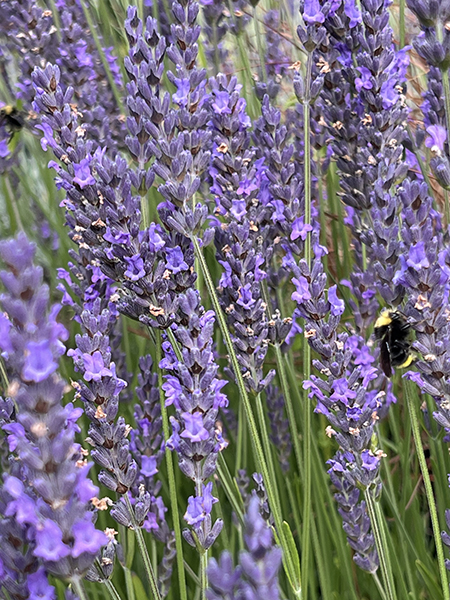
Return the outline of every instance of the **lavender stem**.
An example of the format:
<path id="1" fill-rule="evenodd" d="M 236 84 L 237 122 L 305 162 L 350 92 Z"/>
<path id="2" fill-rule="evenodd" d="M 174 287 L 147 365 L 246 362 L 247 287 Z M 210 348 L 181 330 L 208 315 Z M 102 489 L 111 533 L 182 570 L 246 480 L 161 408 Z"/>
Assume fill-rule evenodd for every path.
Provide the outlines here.
<path id="1" fill-rule="evenodd" d="M 132 577 L 130 569 L 126 566 L 123 567 L 123 568 L 125 580 L 127 599 L 128 600 L 135 600 L 134 587 L 132 579 Z"/>
<path id="2" fill-rule="evenodd" d="M 257 46 L 259 58 L 261 65 L 261 69 L 263 81 L 267 83 L 267 71 L 265 62 L 264 51 L 262 45 L 260 26 L 259 20 L 256 17 L 257 10 L 258 6 L 256 5 L 253 9 L 253 19 L 256 35 Z"/>
<path id="3" fill-rule="evenodd" d="M 245 422 L 243 405 L 240 402 L 239 406 L 237 439 L 236 445 L 237 445 L 236 451 L 235 476 L 243 467 L 243 455 L 244 449 L 246 445 L 246 440 L 247 426 Z"/>
<path id="4" fill-rule="evenodd" d="M 206 550 L 200 555 L 200 566 L 201 574 L 200 572 L 201 578 L 200 576 L 201 582 L 201 596 L 202 600 L 206 600 L 206 592 L 208 585 L 207 571 L 208 561 L 208 551 Z"/>
<path id="5" fill-rule="evenodd" d="M 104 583 L 112 600 L 122 600 L 121 596 L 120 596 L 112 582 L 108 579 L 106 579 Z M 132 599 L 128 596 L 127 595 L 128 600 Z"/>
<path id="6" fill-rule="evenodd" d="M 382 597 L 382 600 L 387 600 L 387 596 L 386 595 L 383 587 L 377 573 L 375 572 L 373 575 L 374 580 L 381 597 Z"/>
<path id="7" fill-rule="evenodd" d="M 178 507 L 173 462 L 172 452 L 166 445 L 165 452 L 171 509 L 173 526 L 175 534 L 176 554 L 178 577 L 180 592 L 180 600 L 187 600 L 187 596 L 186 583 L 184 573 L 184 566 L 182 540 L 181 529 L 179 519 Z M 156 344 L 156 360 L 158 368 L 158 384 L 160 392 L 160 396 L 161 412 L 163 427 L 164 440 L 167 441 L 170 436 L 169 424 L 166 406 L 165 405 L 165 395 L 162 387 L 163 383 L 162 371 L 159 366 L 162 359 L 161 338 L 161 332 L 159 329 L 155 332 L 157 337 Z M 178 345 L 174 337 L 170 327 L 167 331 L 171 343 L 175 353 L 179 352 Z"/>
<path id="8" fill-rule="evenodd" d="M 128 494 L 125 494 L 124 496 L 131 519 L 133 527 L 144 564 L 145 570 L 152 594 L 153 600 L 162 600 L 158 588 L 154 572 L 143 535 L 141 527 L 136 522 L 134 514 L 134 510 L 131 504 Z M 80 596 L 80 600 L 83 600 Z"/>
<path id="9" fill-rule="evenodd" d="M 124 572 L 127 600 L 135 600 L 134 587 L 132 580 L 130 567 L 134 556 L 134 537 L 132 537 L 132 532 L 123 525 L 119 524 L 119 539 L 120 539 L 124 554 L 126 557 L 126 561 L 122 568 Z M 131 542 L 132 548 L 130 549 L 129 539 Z"/>
<path id="10" fill-rule="evenodd" d="M 418 459 L 423 479 L 431 520 L 435 544 L 443 595 L 444 600 L 449 600 L 450 597 L 446 571 L 445 562 L 438 516 L 432 487 L 421 438 L 419 423 L 413 390 L 412 388 L 413 384 L 410 380 L 405 378 L 404 380 L 405 386 L 405 392 L 408 409 L 410 416 L 412 430 Z"/>
<path id="11" fill-rule="evenodd" d="M 379 510 L 377 512 L 377 503 L 373 496 L 372 491 L 369 487 L 364 490 L 364 495 L 374 537 L 384 583 L 386 596 L 387 600 L 395 600 L 397 598 L 393 582 L 392 573 L 389 560 L 387 559 L 386 544 L 385 536 L 383 534 L 383 524 L 382 522 L 383 516 Z"/>
<path id="12" fill-rule="evenodd" d="M 261 433 L 261 437 L 265 454 L 267 461 L 270 474 L 272 481 L 276 483 L 276 478 L 273 459 L 272 455 L 272 451 L 266 424 L 261 395 L 259 392 L 255 398 L 257 416 Z M 276 493 L 276 500 L 278 508 L 281 514 L 281 505 L 277 487 L 275 487 Z"/>
<path id="13" fill-rule="evenodd" d="M 122 599 L 114 585 L 111 580 L 105 577 L 103 583 L 104 583 L 111 598 L 111 600 L 122 600 Z M 97 558 L 95 562 L 99 574 L 103 577 L 103 572 L 100 560 Z M 132 598 L 128 595 L 127 596 L 127 600 L 132 600 L 134 597 L 134 589 Z M 128 594 L 128 587 L 127 589 L 127 594 Z"/>
<path id="14" fill-rule="evenodd" d="M 218 472 L 220 482 L 223 487 L 227 497 L 239 521 L 243 524 L 243 505 L 241 496 L 237 497 L 236 492 L 235 494 L 236 487 L 225 460 L 221 453 L 219 457 L 217 472 Z"/>
<path id="15" fill-rule="evenodd" d="M 277 341 L 274 345 L 281 386 L 285 401 L 285 405 L 288 417 L 294 448 L 294 452 L 297 464 L 298 472 L 302 474 L 303 466 L 301 458 L 300 440 L 291 396 L 286 374 L 283 355 L 280 348 L 280 344 Z M 269 317 L 273 312 L 270 298 L 266 283 L 264 281 L 262 287 L 264 300 L 267 304 Z M 297 531 L 301 531 L 299 527 Z"/>
<path id="16" fill-rule="evenodd" d="M 405 45 L 405 0 L 399 0 L 399 34 L 400 38 L 399 41 L 399 45 L 400 49 L 404 47 Z"/>
<path id="17" fill-rule="evenodd" d="M 71 583 L 79 599 L 80 600 L 88 600 L 88 598 L 82 582 L 82 579 L 79 577 L 75 577 L 75 576 L 71 579 Z"/>
<path id="18" fill-rule="evenodd" d="M 294 452 L 297 464 L 299 474 L 303 470 L 303 465 L 301 455 L 300 441 L 291 394 L 287 379 L 283 356 L 278 343 L 275 345 L 275 349 L 280 379 L 281 387 L 285 400 L 285 404 L 291 431 L 291 436 L 294 447 Z"/>
<path id="19" fill-rule="evenodd" d="M 303 421 L 304 425 L 303 434 L 304 438 L 303 449 L 304 471 L 303 531 L 302 540 L 302 558 L 301 563 L 303 579 L 302 599 L 307 600 L 308 594 L 308 585 L 310 542 L 311 498 L 311 413 L 308 392 L 305 389 L 304 400 Z M 311 144 L 310 115 L 311 111 L 310 98 L 313 57 L 313 52 L 308 52 L 306 68 L 305 91 L 303 102 L 304 144 L 304 180 L 305 214 L 304 220 L 305 226 L 311 224 Z M 303 338 L 303 365 L 304 379 L 309 380 L 311 373 L 311 350 L 306 338 Z M 311 266 L 311 234 L 308 230 L 305 241 L 304 256 L 309 269 Z"/>
<path id="20" fill-rule="evenodd" d="M 219 302 L 214 283 L 196 236 L 192 236 L 191 240 L 193 244 L 195 254 L 198 258 L 205 281 L 226 347 L 228 351 L 240 394 L 244 407 L 258 466 L 262 474 L 274 518 L 279 541 L 284 553 L 285 561 L 284 565 L 295 596 L 301 597 L 302 593 L 300 578 L 290 553 L 290 549 L 285 534 L 282 517 L 280 513 L 273 486 L 275 482 L 271 480 L 260 437 L 242 375 L 229 332 Z"/>

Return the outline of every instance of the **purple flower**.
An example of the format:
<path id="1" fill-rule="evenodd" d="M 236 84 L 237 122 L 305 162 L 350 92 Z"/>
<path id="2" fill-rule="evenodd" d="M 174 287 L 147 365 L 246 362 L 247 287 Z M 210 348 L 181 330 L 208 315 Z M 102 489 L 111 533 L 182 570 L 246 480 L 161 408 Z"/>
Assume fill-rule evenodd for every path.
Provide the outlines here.
<path id="1" fill-rule="evenodd" d="M 252 306 L 255 304 L 255 300 L 252 295 L 252 287 L 250 283 L 249 283 L 244 286 L 240 287 L 239 292 L 239 298 L 237 304 L 248 310 Z"/>
<path id="2" fill-rule="evenodd" d="M 368 68 L 363 66 L 359 66 L 360 76 L 355 78 L 355 86 L 357 91 L 360 92 L 362 88 L 369 90 L 373 88 L 372 74 Z"/>
<path id="3" fill-rule="evenodd" d="M 90 166 L 90 161 L 88 158 L 84 158 L 78 163 L 73 163 L 74 175 L 74 183 L 79 185 L 80 188 L 83 189 L 88 186 L 95 184 L 95 180 L 91 173 Z"/>
<path id="4" fill-rule="evenodd" d="M 333 383 L 333 392 L 329 399 L 335 402 L 340 402 L 347 406 L 348 406 L 349 402 L 356 397 L 356 393 L 350 389 L 349 389 L 347 380 L 343 378 L 339 379 L 335 379 Z"/>
<path id="5" fill-rule="evenodd" d="M 0 313 L 0 349 L 4 352 L 11 352 L 14 350 L 11 342 L 10 335 L 10 330 L 12 326 L 10 321 L 4 313 Z"/>
<path id="6" fill-rule="evenodd" d="M 231 110 L 229 106 L 229 97 L 230 99 L 229 93 L 225 90 L 216 92 L 214 96 L 214 100 L 212 104 L 212 108 L 220 115 L 227 114 L 231 114 Z"/>
<path id="7" fill-rule="evenodd" d="M 174 78 L 173 82 L 176 86 L 177 90 L 172 97 L 175 103 L 179 104 L 181 106 L 186 106 L 188 102 L 188 97 L 190 90 L 190 79 L 180 79 Z"/>
<path id="8" fill-rule="evenodd" d="M 8 141 L 7 139 L 3 139 L 1 140 L 0 141 L 0 158 L 6 158 L 10 153 L 10 151 L 8 145 Z"/>
<path id="9" fill-rule="evenodd" d="M 107 227 L 105 234 L 103 236 L 105 240 L 111 243 L 120 244 L 125 244 L 125 245 L 130 243 L 131 237 L 129 233 L 124 232 L 117 230 L 113 236 L 112 232 L 110 227 Z"/>
<path id="10" fill-rule="evenodd" d="M 62 541 L 63 533 L 60 527 L 53 521 L 49 519 L 46 519 L 41 526 L 38 527 L 36 534 L 36 548 L 34 552 L 35 555 L 47 561 L 56 562 L 70 555 L 71 551 L 69 547 Z"/>
<path id="11" fill-rule="evenodd" d="M 165 246 L 165 242 L 161 234 L 161 229 L 156 223 L 151 223 L 148 231 L 149 247 L 151 252 L 157 252 Z"/>
<path id="12" fill-rule="evenodd" d="M 75 540 L 71 553 L 72 557 L 77 558 L 86 553 L 95 555 L 100 547 L 105 545 L 108 543 L 108 539 L 104 533 L 96 529 L 93 523 L 88 519 L 83 519 L 85 520 L 75 522 L 72 528 L 72 532 Z"/>
<path id="13" fill-rule="evenodd" d="M 234 570 L 230 554 L 226 551 L 221 554 L 219 565 L 214 558 L 209 561 L 207 573 L 210 587 L 207 592 L 207 600 L 222 600 L 226 598 L 245 598 L 250 600 L 258 598 L 266 598 L 272 600 L 279 600 L 278 572 L 281 565 L 282 553 L 281 549 L 273 545 L 272 531 L 260 514 L 260 503 L 257 496 L 253 495 L 250 500 L 244 522 L 244 538 L 246 549 L 239 554 L 239 566 Z"/>
<path id="14" fill-rule="evenodd" d="M 319 0 L 305 0 L 304 5 L 303 18 L 306 24 L 321 24 L 325 22 L 325 17 L 322 11 L 320 5 Z"/>
<path id="15" fill-rule="evenodd" d="M 177 408 L 181 407 L 179 401 L 182 396 L 182 386 L 179 380 L 175 377 L 167 376 L 164 384 L 163 385 L 163 389 L 165 393 L 165 405 L 169 406 L 173 403 Z"/>
<path id="16" fill-rule="evenodd" d="M 188 438 L 192 442 L 200 442 L 209 439 L 209 434 L 208 430 L 204 428 L 203 423 L 203 418 L 201 413 L 197 412 L 192 414 L 185 412 L 180 414 L 184 421 L 185 428 L 180 437 Z"/>
<path id="17" fill-rule="evenodd" d="M 179 322 L 173 330 L 182 354 L 182 360 L 177 360 L 169 343 L 163 347 L 167 359 L 161 362 L 167 370 L 166 380 L 163 385 L 167 404 L 173 404 L 176 409 L 176 417 L 171 417 L 172 435 L 167 443 L 168 447 L 178 452 L 180 468 L 185 475 L 195 482 L 196 496 L 189 499 L 189 506 L 185 517 L 194 530 L 202 546 L 208 548 L 214 542 L 222 527 L 222 520 L 217 520 L 213 526 L 210 513 L 212 483 L 204 484 L 214 472 L 219 452 L 227 446 L 223 442 L 220 429 L 215 430 L 219 408 L 226 406 L 228 402 L 221 389 L 225 383 L 215 378 L 218 369 L 212 350 L 212 337 L 214 333 L 214 313 L 210 311 L 204 312 L 197 292 L 191 289 L 180 297 Z M 186 530 L 184 537 L 191 545 L 195 546 L 195 541 L 190 531 Z"/>
<path id="18" fill-rule="evenodd" d="M 426 130 L 429 135 L 425 141 L 425 146 L 429 148 L 434 152 L 438 154 L 444 151 L 444 145 L 447 139 L 447 134 L 446 130 L 443 126 L 439 125 L 431 125 L 426 128 Z"/>
<path id="19" fill-rule="evenodd" d="M 362 463 L 362 467 L 367 470 L 369 471 L 373 471 L 377 469 L 378 469 L 380 460 L 375 456 L 368 450 L 366 450 L 361 453 Z"/>
<path id="20" fill-rule="evenodd" d="M 337 297 L 337 286 L 335 285 L 330 287 L 328 291 L 328 300 L 331 306 L 331 315 L 338 317 L 342 315 L 345 309 L 345 302 Z"/>
<path id="21" fill-rule="evenodd" d="M 63 407 L 62 400 L 65 384 L 60 377 L 54 375 L 58 359 L 64 349 L 60 340 L 66 339 L 68 333 L 56 320 L 60 306 L 56 305 L 47 310 L 48 289 L 42 282 L 42 269 L 33 266 L 34 248 L 21 233 L 16 240 L 0 242 L 0 256 L 10 270 L 1 272 L 1 277 L 6 289 L 0 300 L 9 313 L 11 325 L 10 334 L 14 334 L 17 349 L 8 355 L 6 361 L 7 371 L 14 375 L 17 387 L 15 398 L 17 423 L 4 424 L 4 428 L 9 434 L 10 447 L 14 450 L 23 481 L 12 475 L 6 475 L 0 496 L 8 498 L 1 511 L 7 518 L 14 517 L 15 522 L 26 534 L 32 555 L 39 558 L 48 573 L 67 580 L 87 572 L 100 549 L 107 541 L 106 536 L 93 528 L 90 501 L 99 491 L 87 478 L 91 464 L 81 467 L 82 456 L 73 436 L 80 430 L 76 422 L 82 411 L 73 408 L 71 402 Z M 73 553 L 73 542 L 78 534 L 73 524 L 81 520 L 87 522 L 89 537 L 89 545 L 85 545 L 82 559 Z M 49 591 L 36 576 L 34 584 L 45 593 Z"/>
<path id="22" fill-rule="evenodd" d="M 124 257 L 127 264 L 127 268 L 124 274 L 127 277 L 132 281 L 136 281 L 140 279 L 145 276 L 144 264 L 143 260 L 139 254 L 137 254 L 130 257 Z"/>
<path id="23" fill-rule="evenodd" d="M 311 294 L 310 294 L 308 282 L 306 278 L 302 276 L 297 277 L 299 278 L 292 278 L 292 281 L 296 287 L 296 291 L 291 295 L 291 299 L 296 302 L 302 303 L 311 299 Z"/>
<path id="24" fill-rule="evenodd" d="M 149 456 L 143 455 L 141 461 L 141 468 L 140 473 L 146 477 L 151 477 L 158 472 L 157 465 L 157 458 L 154 456 Z"/>
<path id="25" fill-rule="evenodd" d="M 41 567 L 35 572 L 28 575 L 28 582 L 29 600 L 55 600 L 56 597 L 55 588 L 49 584 L 47 576 L 43 567 Z"/>
<path id="26" fill-rule="evenodd" d="M 194 497 L 191 496 L 188 500 L 188 508 L 184 517 L 188 524 L 193 525 L 199 525 L 206 517 L 206 516 L 211 514 L 213 504 L 219 501 L 218 499 L 212 496 L 212 482 L 210 482 L 202 487 L 202 495 Z"/>
<path id="27" fill-rule="evenodd" d="M 409 253 L 406 262 L 407 266 L 417 271 L 422 269 L 426 269 L 430 267 L 430 263 L 427 257 L 425 250 L 425 244 L 422 240 L 416 244 L 412 245 L 409 249 Z"/>
<path id="28" fill-rule="evenodd" d="M 312 231 L 312 226 L 309 224 L 304 224 L 304 220 L 303 217 L 299 217 L 292 223 L 292 232 L 290 236 L 290 240 L 295 240 L 300 237 L 303 241 L 306 239 L 308 232 Z"/>
<path id="29" fill-rule="evenodd" d="M 25 359 L 22 371 L 22 376 L 25 381 L 33 381 L 37 383 L 46 379 L 56 370 L 58 366 L 54 360 L 49 340 L 43 340 L 39 342 L 28 342 L 25 351 Z"/>
<path id="30" fill-rule="evenodd" d="M 84 376 L 85 381 L 99 381 L 103 377 L 112 376 L 113 374 L 110 369 L 105 367 L 104 361 L 101 352 L 97 350 L 92 355 L 88 353 L 83 353 L 84 369 L 85 371 Z"/>
<path id="31" fill-rule="evenodd" d="M 183 252 L 179 247 L 173 248 L 166 248 L 166 261 L 167 259 L 166 267 L 174 273 L 179 273 L 179 272 L 188 270 L 188 264 L 185 262 Z"/>
<path id="32" fill-rule="evenodd" d="M 246 201 L 237 199 L 232 201 L 232 205 L 230 208 L 230 212 L 237 221 L 241 221 L 242 219 L 247 213 Z"/>
<path id="33" fill-rule="evenodd" d="M 350 29 L 355 27 L 362 22 L 362 18 L 361 14 L 356 5 L 355 0 L 345 0 L 344 5 L 344 11 L 347 17 L 350 19 L 349 24 Z"/>

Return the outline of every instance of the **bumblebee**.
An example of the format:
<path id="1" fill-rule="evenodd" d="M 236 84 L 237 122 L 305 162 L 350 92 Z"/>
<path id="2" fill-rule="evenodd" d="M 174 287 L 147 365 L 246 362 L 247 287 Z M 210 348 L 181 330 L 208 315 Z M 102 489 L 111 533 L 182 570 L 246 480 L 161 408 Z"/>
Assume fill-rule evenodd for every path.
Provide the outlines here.
<path id="1" fill-rule="evenodd" d="M 24 127 L 25 123 L 23 116 L 21 111 L 15 107 L 10 105 L 6 105 L 0 108 L 0 126 L 5 126 L 9 133 L 10 133 L 11 139 L 15 133 L 19 131 Z"/>
<path id="2" fill-rule="evenodd" d="M 410 365 L 414 359 L 411 353 L 411 328 L 402 314 L 398 311 L 387 309 L 383 309 L 374 326 L 374 334 L 380 345 L 380 366 L 387 377 L 391 377 L 393 373 L 392 367 L 397 367 L 404 368 Z"/>

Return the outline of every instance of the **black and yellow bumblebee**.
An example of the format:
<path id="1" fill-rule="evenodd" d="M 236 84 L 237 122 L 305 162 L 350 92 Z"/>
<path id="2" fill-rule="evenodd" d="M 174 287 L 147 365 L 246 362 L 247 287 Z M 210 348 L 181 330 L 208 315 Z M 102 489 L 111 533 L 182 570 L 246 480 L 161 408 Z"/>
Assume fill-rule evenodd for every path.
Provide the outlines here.
<path id="1" fill-rule="evenodd" d="M 23 128 L 25 124 L 25 120 L 23 111 L 14 106 L 6 105 L 0 108 L 0 126 L 4 126 L 10 134 L 10 139 L 18 132 Z"/>
<path id="2" fill-rule="evenodd" d="M 380 345 L 380 365 L 384 373 L 387 377 L 391 377 L 393 373 L 392 367 L 397 367 L 404 368 L 410 365 L 414 358 L 411 349 L 412 342 L 411 337 L 411 328 L 404 316 L 398 311 L 384 308 L 374 325 L 374 334 Z"/>

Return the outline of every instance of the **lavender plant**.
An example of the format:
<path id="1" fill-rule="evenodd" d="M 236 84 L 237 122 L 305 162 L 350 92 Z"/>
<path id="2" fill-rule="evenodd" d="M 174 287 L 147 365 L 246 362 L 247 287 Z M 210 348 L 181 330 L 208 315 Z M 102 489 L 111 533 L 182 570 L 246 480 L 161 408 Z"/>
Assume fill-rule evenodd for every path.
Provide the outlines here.
<path id="1" fill-rule="evenodd" d="M 16 406 L 16 416 L 2 427 L 7 432 L 10 451 L 14 452 L 21 465 L 5 475 L 2 490 L 5 523 L 2 530 L 8 543 L 5 549 L 6 572 L 5 587 L 16 593 L 24 583 L 24 573 L 19 570 L 30 562 L 30 579 L 26 584 L 30 593 L 49 593 L 44 572 L 71 581 L 78 593 L 82 593 L 81 580 L 93 563 L 99 551 L 108 541 L 106 535 L 95 528 L 95 514 L 92 503 L 98 492 L 88 476 L 91 465 L 84 460 L 82 448 L 75 441 L 75 434 L 79 429 L 77 421 L 82 411 L 69 403 L 63 406 L 61 402 L 66 383 L 57 375 L 58 360 L 65 349 L 63 343 L 67 338 L 67 330 L 55 320 L 59 311 L 59 306 L 48 307 L 49 289 L 42 281 L 42 269 L 33 265 L 35 249 L 23 234 L 14 239 L 0 243 L 0 255 L 8 270 L 0 272 L 5 291 L 1 296 L 3 331 L 1 346 L 10 382 L 9 394 Z M 14 530 L 19 524 L 18 540 L 22 539 L 22 551 L 16 561 L 8 550 Z M 14 576 L 14 568 L 20 572 Z"/>
<path id="2" fill-rule="evenodd" d="M 0 467 L 0 596 L 8 599 L 173 598 L 335 598 L 379 600 L 449 598 L 444 556 L 449 543 L 448 456 L 448 225 L 448 2 L 407 1 L 412 13 L 405 12 L 405 0 L 306 0 L 299 2 L 146 1 L 127 7 L 115 0 L 15 0 L 0 3 L 0 103 L 15 108 L 0 111 L 0 252 L 3 262 L 0 326 Z M 372 327 L 379 309 L 386 306 L 408 322 L 414 358 L 405 377 L 382 375 Z M 6 242 L 19 228 L 37 242 L 36 260 L 44 269 L 33 267 L 35 249 L 22 234 Z M 395 348 L 394 329 L 383 340 L 384 359 Z M 48 309 L 49 299 L 62 302 L 63 310 Z M 12 114 L 21 119 L 22 131 L 13 130 Z"/>

